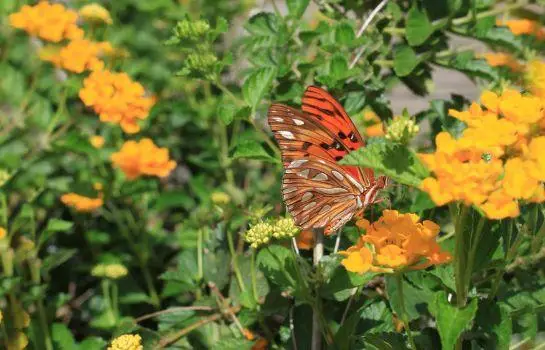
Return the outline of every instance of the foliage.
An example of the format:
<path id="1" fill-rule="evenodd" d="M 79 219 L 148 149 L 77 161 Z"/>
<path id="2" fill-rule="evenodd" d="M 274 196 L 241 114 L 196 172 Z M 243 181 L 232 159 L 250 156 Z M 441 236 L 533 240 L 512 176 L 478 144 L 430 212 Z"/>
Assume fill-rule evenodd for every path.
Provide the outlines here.
<path id="1" fill-rule="evenodd" d="M 304 0 L 271 1 L 266 11 L 254 1 L 168 1 L 124 0 L 91 2 L 78 0 L 31 8 L 36 2 L 5 0 L 0 3 L 0 257 L 0 341 L 5 349 L 194 349 L 310 349 L 313 341 L 333 349 L 463 349 L 538 348 L 544 332 L 545 280 L 543 272 L 545 252 L 544 172 L 545 82 L 543 0 L 388 1 L 359 33 L 366 18 L 382 1 Z M 325 256 L 313 263 L 313 232 L 299 231 L 287 215 L 280 194 L 283 167 L 279 150 L 266 124 L 267 109 L 273 101 L 299 107 L 307 85 L 323 86 L 340 101 L 366 138 L 367 147 L 352 152 L 339 163 L 371 168 L 396 182 L 381 193 L 383 199 L 335 236 L 324 237 Z M 413 116 L 394 116 L 388 96 L 394 87 L 403 85 L 416 95 L 428 98 L 433 92 L 432 73 L 438 66 L 464 74 L 484 92 L 480 101 L 469 103 L 474 96 L 454 95 L 447 99 L 430 101 L 429 107 Z M 489 52 L 482 54 L 453 44 L 453 34 L 484 44 Z M 388 227 L 388 232 L 369 226 L 394 212 L 404 219 Z M 425 242 L 419 245 L 413 231 Z"/>

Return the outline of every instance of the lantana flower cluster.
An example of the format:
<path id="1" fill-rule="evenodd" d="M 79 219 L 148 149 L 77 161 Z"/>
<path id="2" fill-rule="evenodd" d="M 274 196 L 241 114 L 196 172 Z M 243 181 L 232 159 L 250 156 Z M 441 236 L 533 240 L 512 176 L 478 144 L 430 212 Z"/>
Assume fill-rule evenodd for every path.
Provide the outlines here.
<path id="1" fill-rule="evenodd" d="M 9 16 L 10 25 L 15 28 L 21 29 L 25 31 L 30 35 L 36 36 L 44 40 L 57 43 L 65 39 L 73 40 L 82 38 L 84 34 L 83 30 L 77 26 L 77 22 L 78 16 L 76 12 L 65 8 L 62 4 L 51 4 L 46 1 L 40 1 L 37 5 L 33 6 L 24 5 L 19 12 L 14 13 Z"/>
<path id="2" fill-rule="evenodd" d="M 136 334 L 124 334 L 114 339 L 111 344 L 106 350 L 143 350 L 142 339 L 140 335 Z"/>
<path id="3" fill-rule="evenodd" d="M 61 202 L 67 206 L 74 208 L 77 212 L 92 212 L 101 207 L 102 207 L 103 203 L 102 195 L 100 194 L 97 198 L 88 197 L 74 193 L 67 193 L 61 196 Z"/>
<path id="4" fill-rule="evenodd" d="M 496 21 L 496 25 L 501 26 L 508 27 L 511 32 L 515 35 L 532 35 L 541 40 L 545 40 L 545 28 L 538 22 L 528 19 L 521 18 L 523 19 L 498 20 Z"/>
<path id="5" fill-rule="evenodd" d="M 292 218 L 288 217 L 289 218 L 283 218 L 261 222 L 254 225 L 245 233 L 244 238 L 246 242 L 250 244 L 252 248 L 257 248 L 270 242 L 272 238 L 279 239 L 284 239 L 296 236 L 299 231 Z"/>
<path id="6" fill-rule="evenodd" d="M 520 201 L 543 202 L 545 198 L 543 183 L 545 179 L 545 135 L 545 100 L 530 94 L 524 95 L 514 90 L 506 90 L 500 95 L 486 90 L 481 97 L 482 106 L 474 102 L 467 111 L 450 110 L 449 114 L 467 124 L 467 128 L 457 140 L 446 132 L 439 133 L 436 138 L 436 153 L 422 155 L 422 159 L 434 175 L 422 181 L 421 188 L 426 191 L 437 205 L 442 205 L 459 200 L 466 205 L 473 205 L 479 208 L 491 219 L 499 219 L 519 216 L 519 205 Z"/>
<path id="7" fill-rule="evenodd" d="M 95 42 L 85 39 L 77 39 L 71 41 L 65 46 L 58 50 L 47 48 L 40 52 L 40 57 L 42 60 L 51 62 L 56 66 L 75 73 L 81 73 L 87 70 L 92 71 L 104 69 L 104 63 L 100 58 L 100 57 L 114 50 L 109 42 Z"/>
<path id="8" fill-rule="evenodd" d="M 433 222 L 428 220 L 421 222 L 419 216 L 410 213 L 402 214 L 395 210 L 384 210 L 382 215 L 376 222 L 372 223 L 365 219 L 358 220 L 356 225 L 367 232 L 359 238 L 355 245 L 339 253 L 345 257 L 340 263 L 349 271 L 361 274 L 370 271 L 392 273 L 396 271 L 422 269 L 433 265 L 445 263 L 451 261 L 451 255 L 442 249 L 435 240 L 440 230 L 439 226 Z"/>
<path id="9" fill-rule="evenodd" d="M 130 181 L 144 175 L 163 177 L 168 176 L 171 171 L 176 167 L 176 161 L 170 160 L 168 148 L 160 148 L 155 145 L 151 139 L 145 138 L 139 141 L 127 141 L 118 152 L 112 154 L 111 159 L 114 165 L 122 170 Z"/>
<path id="10" fill-rule="evenodd" d="M 146 97 L 144 87 L 139 83 L 134 81 L 125 73 L 115 73 L 105 70 L 93 71 L 84 81 L 84 87 L 80 90 L 79 95 L 81 99 L 87 107 L 91 107 L 100 117 L 100 121 L 119 124 L 124 131 L 131 134 L 140 131 L 140 127 L 136 121 L 145 119 L 148 115 L 151 108 L 154 104 L 154 99 L 150 97 Z"/>

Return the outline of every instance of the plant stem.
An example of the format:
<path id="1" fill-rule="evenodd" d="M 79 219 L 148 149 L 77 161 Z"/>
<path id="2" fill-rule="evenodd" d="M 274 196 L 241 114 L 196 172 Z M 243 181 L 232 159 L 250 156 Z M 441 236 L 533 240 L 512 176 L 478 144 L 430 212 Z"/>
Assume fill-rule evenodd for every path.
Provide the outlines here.
<path id="1" fill-rule="evenodd" d="M 231 264 L 241 291 L 244 292 L 246 291 L 245 285 L 238 265 L 238 261 L 236 252 L 234 246 L 234 242 L 231 230 L 227 230 L 227 235 L 228 245 L 231 256 Z"/>
<path id="2" fill-rule="evenodd" d="M 311 350 L 321 350 L 322 346 L 322 334 L 320 322 L 320 318 L 318 305 L 314 305 L 313 309 L 312 326 L 312 333 Z M 314 269 L 318 269 L 319 263 L 323 255 L 323 244 L 324 234 L 323 229 L 313 229 L 314 237 L 313 263 Z M 319 299 L 319 296 L 315 297 Z"/>
<path id="3" fill-rule="evenodd" d="M 151 299 L 152 303 L 156 308 L 160 308 L 160 303 L 161 305 L 160 299 L 156 290 L 155 286 L 154 286 L 152 277 L 146 263 L 147 262 L 141 261 L 140 265 L 146 285 L 147 285 L 148 291 L 150 294 Z"/>
<path id="4" fill-rule="evenodd" d="M 412 349 L 416 350 L 417 348 L 414 341 L 410 327 L 407 313 L 405 305 L 404 293 L 403 288 L 403 274 L 398 272 L 395 276 L 398 287 L 398 290 L 401 308 L 401 319 L 404 325 L 405 330 L 406 330 L 409 341 L 411 345 Z"/>
<path id="5" fill-rule="evenodd" d="M 458 308 L 465 306 L 468 292 L 467 285 L 465 280 L 467 264 L 466 257 L 467 259 L 467 244 L 465 241 L 464 227 L 469 210 L 467 206 L 461 204 L 455 219 L 455 233 L 456 237 L 455 250 L 455 277 L 457 301 Z"/>
<path id="6" fill-rule="evenodd" d="M 256 258 L 255 249 L 251 249 L 251 263 L 250 267 L 251 271 L 251 278 L 252 290 L 254 298 L 254 299 L 258 304 L 259 295 L 258 297 L 257 282 L 256 269 L 255 262 Z"/>

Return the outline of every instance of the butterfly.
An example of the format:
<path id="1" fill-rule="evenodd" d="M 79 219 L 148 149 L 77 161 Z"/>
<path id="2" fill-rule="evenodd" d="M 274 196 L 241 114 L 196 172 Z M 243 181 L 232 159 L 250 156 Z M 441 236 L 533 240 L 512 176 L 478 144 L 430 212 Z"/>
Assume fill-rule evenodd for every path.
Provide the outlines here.
<path id="1" fill-rule="evenodd" d="M 297 226 L 304 230 L 316 228 L 323 228 L 326 235 L 333 233 L 345 225 L 354 215 L 362 213 L 367 206 L 378 202 L 377 194 L 390 183 L 386 176 L 375 177 L 373 170 L 352 166 L 342 166 L 336 163 L 350 152 L 365 146 L 365 142 L 341 104 L 326 91 L 316 86 L 309 86 L 303 95 L 301 110 L 277 103 L 271 105 L 268 112 L 268 123 L 280 148 L 285 169 L 282 184 L 283 199 Z"/>

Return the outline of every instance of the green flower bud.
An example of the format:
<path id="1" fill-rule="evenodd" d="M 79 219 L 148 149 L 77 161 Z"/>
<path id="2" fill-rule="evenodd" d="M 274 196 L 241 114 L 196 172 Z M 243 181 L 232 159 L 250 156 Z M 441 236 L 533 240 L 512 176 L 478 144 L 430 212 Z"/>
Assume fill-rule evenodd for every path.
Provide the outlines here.
<path id="1" fill-rule="evenodd" d="M 207 21 L 202 20 L 192 21 L 185 19 L 186 20 L 178 21 L 175 31 L 177 37 L 183 40 L 190 40 L 195 41 L 199 40 L 203 36 L 210 30 L 210 26 Z"/>
<path id="2" fill-rule="evenodd" d="M 91 275 L 97 277 L 104 277 L 112 279 L 118 279 L 127 275 L 128 271 L 126 267 L 121 264 L 113 263 L 115 264 L 101 264 L 95 265 L 91 271 Z"/>
<path id="3" fill-rule="evenodd" d="M 419 127 L 414 120 L 408 115 L 405 114 L 401 116 L 395 116 L 392 120 L 387 127 L 386 134 L 386 138 L 390 140 L 404 144 L 408 144 L 411 139 L 415 137 L 419 130 Z"/>
<path id="4" fill-rule="evenodd" d="M 211 195 L 211 199 L 214 204 L 219 205 L 226 205 L 230 202 L 231 198 L 228 194 L 224 192 L 219 191 L 217 192 L 213 192 Z"/>
<path id="5" fill-rule="evenodd" d="M 295 224 L 292 218 L 282 218 L 277 220 L 273 228 L 273 232 L 272 234 L 274 238 L 278 239 L 282 239 L 294 237 L 299 231 L 298 227 Z"/>
<path id="6" fill-rule="evenodd" d="M 253 226 L 245 233 L 244 238 L 246 242 L 250 244 L 252 248 L 256 248 L 269 242 L 273 233 L 274 227 L 270 223 L 260 222 Z"/>

